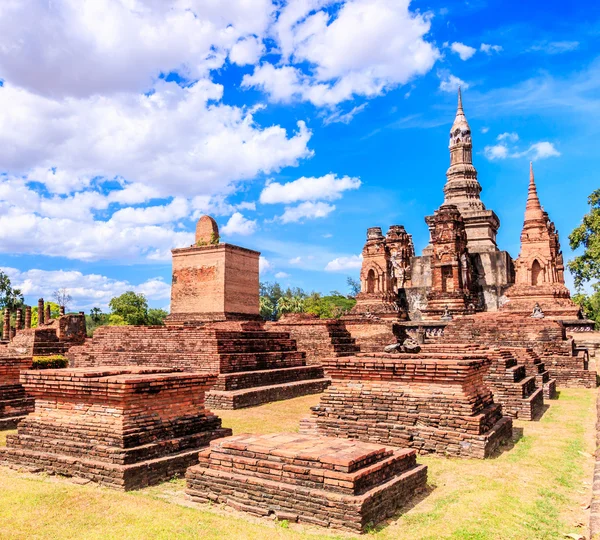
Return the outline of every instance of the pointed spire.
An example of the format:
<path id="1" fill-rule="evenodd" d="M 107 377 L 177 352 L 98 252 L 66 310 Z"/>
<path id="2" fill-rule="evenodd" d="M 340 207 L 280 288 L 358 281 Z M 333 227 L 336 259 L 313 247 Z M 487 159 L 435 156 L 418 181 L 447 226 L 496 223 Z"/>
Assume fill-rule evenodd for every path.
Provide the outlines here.
<path id="1" fill-rule="evenodd" d="M 459 85 L 458 92 L 458 101 L 457 110 L 454 122 L 451 129 L 452 134 L 458 126 L 463 131 L 467 130 L 470 131 L 470 127 L 467 120 L 463 109 L 461 88 Z"/>
<path id="2" fill-rule="evenodd" d="M 543 219 L 543 210 L 538 195 L 534 176 L 533 165 L 530 161 L 530 177 L 525 215 L 525 223 L 531 220 Z"/>

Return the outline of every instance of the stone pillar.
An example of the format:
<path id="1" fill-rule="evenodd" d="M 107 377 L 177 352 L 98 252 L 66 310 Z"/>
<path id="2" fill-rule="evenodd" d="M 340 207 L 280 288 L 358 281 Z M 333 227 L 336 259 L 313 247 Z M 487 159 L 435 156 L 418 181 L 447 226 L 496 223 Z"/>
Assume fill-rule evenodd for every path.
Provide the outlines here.
<path id="1" fill-rule="evenodd" d="M 2 333 L 2 338 L 5 342 L 10 340 L 10 311 L 8 308 L 4 310 L 3 330 Z"/>
<path id="2" fill-rule="evenodd" d="M 44 301 L 41 297 L 38 301 L 38 327 L 44 324 L 45 320 L 44 319 Z"/>
<path id="3" fill-rule="evenodd" d="M 51 308 L 49 303 L 46 303 L 45 308 L 45 318 L 46 324 L 49 324 L 51 320 Z"/>
<path id="4" fill-rule="evenodd" d="M 31 322 L 32 310 L 31 306 L 26 306 L 25 315 L 25 329 L 30 329 L 31 327 Z"/>
<path id="5" fill-rule="evenodd" d="M 23 309 L 19 308 L 16 313 L 16 319 L 15 328 L 16 332 L 18 332 L 23 329 L 22 328 L 23 322 L 22 316 L 23 316 L 22 310 Z"/>
<path id="6" fill-rule="evenodd" d="M 10 327 L 10 340 L 11 340 L 15 337 L 16 333 L 16 328 L 12 327 Z"/>
<path id="7" fill-rule="evenodd" d="M 59 316 L 61 316 L 61 317 L 65 315 L 65 307 L 63 306 L 59 306 Z"/>

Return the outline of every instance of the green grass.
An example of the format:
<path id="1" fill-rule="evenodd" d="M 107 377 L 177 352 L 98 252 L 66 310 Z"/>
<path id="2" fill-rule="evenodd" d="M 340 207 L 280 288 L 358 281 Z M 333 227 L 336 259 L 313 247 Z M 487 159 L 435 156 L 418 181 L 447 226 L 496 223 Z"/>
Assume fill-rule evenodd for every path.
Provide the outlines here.
<path id="1" fill-rule="evenodd" d="M 391 539 L 503 539 L 557 539 L 568 533 L 588 534 L 584 527 L 577 526 L 589 520 L 583 507 L 589 500 L 593 465 L 595 410 L 596 393 L 588 390 L 563 390 L 559 400 L 550 402 L 550 408 L 539 422 L 515 422 L 515 432 L 524 434 L 498 456 L 487 460 L 463 460 L 424 456 L 418 459 L 429 466 L 429 490 L 397 518 L 381 526 L 371 527 L 364 538 Z M 26 475 L 0 467 L 0 539 L 258 539 L 347 538 L 351 535 L 250 517 L 218 505 L 193 506 L 184 498 L 184 480 L 178 479 L 137 492 L 121 493 L 91 485 L 76 485 L 64 479 L 41 475 Z M 239 411 L 219 411 L 225 425 L 237 432 L 296 431 L 299 421 L 318 400 L 318 395 L 296 399 Z M 5 433 L 0 432 L 0 445 L 4 445 Z"/>

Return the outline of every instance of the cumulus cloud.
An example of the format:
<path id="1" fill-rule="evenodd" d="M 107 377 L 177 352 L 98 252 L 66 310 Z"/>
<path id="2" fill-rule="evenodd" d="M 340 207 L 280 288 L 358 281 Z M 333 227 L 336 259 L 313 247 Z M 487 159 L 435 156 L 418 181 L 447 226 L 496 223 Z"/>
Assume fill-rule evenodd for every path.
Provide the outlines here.
<path id="1" fill-rule="evenodd" d="M 221 232 L 226 235 L 233 235 L 248 236 L 253 234 L 257 229 L 257 224 L 256 220 L 250 220 L 246 218 L 239 212 L 235 212 L 230 218 L 226 224 L 221 228 Z"/>
<path id="2" fill-rule="evenodd" d="M 98 274 L 87 274 L 77 271 L 31 269 L 26 271 L 21 271 L 15 268 L 5 267 L 0 269 L 10 277 L 13 286 L 20 288 L 25 296 L 43 297 L 50 300 L 54 291 L 65 287 L 74 300 L 69 309 L 78 310 L 87 310 L 93 307 L 107 308 L 109 302 L 112 298 L 130 290 L 144 294 L 150 301 L 165 300 L 170 298 L 170 284 L 159 277 L 149 279 L 139 284 L 134 284 L 125 280 L 117 280 Z"/>
<path id="3" fill-rule="evenodd" d="M 290 274 L 286 273 L 287 272 L 280 271 L 275 274 L 275 277 L 279 279 L 285 279 L 290 277 Z"/>
<path id="4" fill-rule="evenodd" d="M 336 209 L 335 205 L 331 205 L 323 202 L 304 202 L 294 207 L 286 207 L 283 214 L 278 219 L 283 223 L 290 223 L 299 222 L 308 219 L 315 219 L 327 217 L 332 212 Z"/>
<path id="5" fill-rule="evenodd" d="M 468 89 L 470 85 L 466 82 L 455 76 L 449 73 L 439 73 L 440 83 L 439 87 L 441 91 L 453 93 L 457 92 L 458 88 L 460 87 L 464 90 Z"/>
<path id="6" fill-rule="evenodd" d="M 560 152 L 556 148 L 553 143 L 545 141 L 536 142 L 532 144 L 525 150 L 520 150 L 513 145 L 509 146 L 509 144 L 518 142 L 519 138 L 518 133 L 503 133 L 497 137 L 499 144 L 486 146 L 485 145 L 484 152 L 485 157 L 490 160 L 498 160 L 510 158 L 516 158 L 527 157 L 532 160 L 537 160 L 552 157 L 560 156 Z"/>
<path id="7" fill-rule="evenodd" d="M 240 66 L 247 65 L 252 65 L 258 62 L 265 51 L 265 47 L 260 39 L 254 37 L 250 37 L 238 41 L 231 49 L 229 56 L 232 62 Z"/>
<path id="8" fill-rule="evenodd" d="M 488 55 L 493 53 L 494 52 L 498 53 L 502 51 L 503 47 L 502 46 L 483 43 L 480 46 L 480 50 Z"/>
<path id="9" fill-rule="evenodd" d="M 453 42 L 450 47 L 453 52 L 459 55 L 461 60 L 465 61 L 471 58 L 477 51 L 477 49 L 459 42 Z"/>
<path id="10" fill-rule="evenodd" d="M 259 273 L 262 274 L 271 271 L 273 267 L 269 260 L 263 256 L 260 256 L 259 261 Z"/>
<path id="11" fill-rule="evenodd" d="M 276 67 L 270 63 L 263 63 L 243 79 L 242 86 L 260 88 L 274 101 L 305 100 L 319 106 L 333 106 L 357 95 L 371 97 L 382 94 L 387 89 L 406 83 L 415 77 L 427 73 L 439 57 L 439 51 L 425 39 L 430 29 L 429 15 L 409 11 L 410 0 L 348 0 L 344 2 L 332 0 L 304 0 L 300 2 L 289 2 L 282 9 L 271 31 L 279 47 L 282 62 Z"/>
<path id="12" fill-rule="evenodd" d="M 362 265 L 362 255 L 351 255 L 353 256 L 339 257 L 334 259 L 327 263 L 325 270 L 331 272 L 345 271 L 348 270 L 360 269 Z"/>
<path id="13" fill-rule="evenodd" d="M 294 181 L 283 184 L 275 182 L 267 183 L 260 196 L 260 202 L 264 204 L 289 203 L 300 201 L 333 200 L 341 198 L 344 191 L 358 189 L 361 185 L 360 179 L 352 177 L 346 176 L 339 178 L 335 174 L 331 173 L 321 177 L 302 177 Z"/>

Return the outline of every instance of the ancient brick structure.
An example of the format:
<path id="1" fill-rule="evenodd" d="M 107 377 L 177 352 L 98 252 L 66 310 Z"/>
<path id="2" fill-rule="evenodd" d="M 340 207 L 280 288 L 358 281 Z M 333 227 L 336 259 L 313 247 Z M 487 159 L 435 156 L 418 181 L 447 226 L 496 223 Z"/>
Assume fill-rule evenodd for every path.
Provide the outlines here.
<path id="1" fill-rule="evenodd" d="M 426 219 L 431 231 L 431 262 L 432 284 L 431 288 L 427 295 L 427 308 L 423 310 L 423 314 L 431 318 L 439 318 L 444 314 L 463 314 L 467 312 L 471 303 L 473 312 L 476 307 L 472 303 L 471 291 L 472 281 L 472 270 L 467 248 L 467 240 L 464 221 L 457 207 L 453 205 L 444 204 L 431 216 Z"/>
<path id="2" fill-rule="evenodd" d="M 348 356 L 361 351 L 355 340 L 348 331 L 344 322 L 336 319 L 320 319 L 316 316 L 308 314 L 285 314 L 278 322 L 267 324 L 267 328 L 277 331 L 289 332 L 291 338 L 295 340 L 299 350 L 306 353 L 307 364 L 321 364 L 325 358 L 340 356 Z"/>
<path id="3" fill-rule="evenodd" d="M 434 452 L 453 456 L 483 458 L 490 456 L 502 442 L 509 441 L 512 433 L 512 420 L 502 414 L 502 407 L 493 400 L 492 393 L 483 381 L 491 362 L 484 354 L 375 354 L 371 353 L 328 360 L 324 365 L 333 382 L 317 406 L 312 408 L 312 416 L 301 423 L 301 432 L 350 438 L 402 447 L 411 447 L 422 453 Z"/>
<path id="4" fill-rule="evenodd" d="M 367 232 L 367 240 L 362 252 L 363 258 L 361 273 L 361 291 L 357 296 L 357 303 L 352 310 L 352 314 L 360 314 L 371 313 L 379 316 L 396 318 L 406 311 L 407 306 L 399 294 L 410 279 L 410 261 L 414 254 L 414 248 L 411 235 L 407 234 L 403 226 L 392 225 L 384 238 L 380 227 L 369 228 Z"/>
<path id="5" fill-rule="evenodd" d="M 11 429 L 15 427 L 29 412 L 33 411 L 34 401 L 32 397 L 26 395 L 24 388 L 20 383 L 20 375 L 21 371 L 31 368 L 31 357 L 23 356 L 0 356 L 0 430 Z"/>
<path id="6" fill-rule="evenodd" d="M 506 290 L 507 301 L 501 309 L 529 316 L 537 303 L 546 317 L 557 318 L 578 318 L 580 309 L 570 298 L 570 293 L 564 282 L 564 264 L 558 234 L 553 223 L 543 209 L 537 193 L 532 164 L 530 164 L 530 181 L 523 228 L 521 235 L 521 251 L 515 263 L 516 283 Z"/>
<path id="7" fill-rule="evenodd" d="M 541 362 L 530 349 L 487 347 L 476 343 L 464 344 L 429 343 L 420 345 L 422 352 L 442 354 L 454 353 L 483 354 L 491 360 L 488 371 L 483 379 L 494 395 L 494 401 L 502 405 L 503 413 L 508 416 L 522 420 L 535 420 L 542 414 L 545 399 L 553 399 L 556 395 L 555 381 L 549 380 L 549 373 Z M 528 357 L 529 352 L 532 356 Z"/>
<path id="8" fill-rule="evenodd" d="M 231 435 L 231 430 L 221 427 L 221 420 L 204 407 L 204 396 L 212 381 L 213 376 L 172 371 L 168 369 L 128 367 L 118 368 L 67 369 L 22 372 L 21 380 L 28 394 L 36 398 L 35 410 L 19 423 L 17 435 L 7 436 L 7 447 L 0 450 L 0 462 L 6 465 L 87 479 L 111 487 L 124 490 L 138 489 L 164 481 L 184 472 L 191 465 L 196 463 L 199 450 L 215 438 Z"/>
<path id="9" fill-rule="evenodd" d="M 224 503 L 236 509 L 260 516 L 275 515 L 278 519 L 346 530 L 359 533 L 368 525 L 373 525 L 396 514 L 397 510 L 426 487 L 427 467 L 416 464 L 416 451 L 341 439 L 293 434 L 255 435 L 244 434 L 213 441 L 209 448 L 200 452 L 199 463 L 187 471 L 187 492 L 194 501 Z"/>
<path id="10" fill-rule="evenodd" d="M 195 324 L 208 321 L 241 320 L 259 319 L 259 252 L 228 244 L 220 243 L 217 225 L 210 216 L 203 216 L 197 224 L 196 245 L 186 248 L 173 249 L 173 270 L 171 296 L 171 313 L 165 322 L 170 325 Z"/>
<path id="11" fill-rule="evenodd" d="M 526 367 L 530 364 L 527 375 L 539 375 L 534 372 L 541 369 L 541 375 L 547 368 L 549 375 L 543 382 L 547 384 L 554 380 L 557 387 L 596 387 L 597 372 L 589 369 L 587 351 L 576 349 L 574 339 L 568 339 L 561 323 L 550 319 L 536 319 L 514 313 L 482 313 L 453 320 L 446 326 L 443 341 L 448 344 L 463 343 L 475 343 L 495 347 L 512 347 L 529 349 L 526 354 L 521 356 Z"/>
<path id="12" fill-rule="evenodd" d="M 265 330 L 264 323 L 231 321 L 190 327 L 101 327 L 94 333 L 94 338 L 81 347 L 72 347 L 68 352 L 71 366 L 78 367 L 131 365 L 146 366 L 175 367 L 189 371 L 215 374 L 214 388 L 207 394 L 207 405 L 212 408 L 236 409 L 303 395 L 320 392 L 329 384 L 321 365 L 307 365 L 304 353 L 297 350 L 296 343 L 287 332 Z"/>

